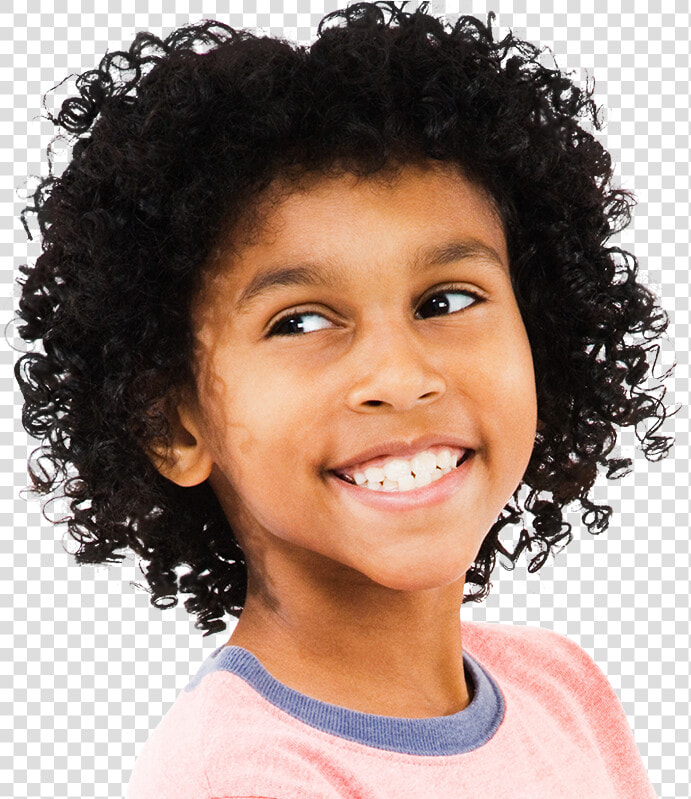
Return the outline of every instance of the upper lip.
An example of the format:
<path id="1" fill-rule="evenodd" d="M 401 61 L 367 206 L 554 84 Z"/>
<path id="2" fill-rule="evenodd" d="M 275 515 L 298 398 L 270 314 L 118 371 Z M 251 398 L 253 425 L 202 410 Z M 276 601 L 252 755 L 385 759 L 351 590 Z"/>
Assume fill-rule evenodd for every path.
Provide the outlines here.
<path id="1" fill-rule="evenodd" d="M 432 434 L 420 437 L 411 441 L 400 440 L 387 442 L 371 447 L 356 454 L 344 462 L 330 469 L 335 472 L 343 472 L 357 465 L 375 458 L 387 456 L 394 457 L 399 457 L 407 459 L 419 452 L 434 446 L 440 446 L 457 447 L 466 450 L 472 449 L 463 439 L 445 434 Z"/>

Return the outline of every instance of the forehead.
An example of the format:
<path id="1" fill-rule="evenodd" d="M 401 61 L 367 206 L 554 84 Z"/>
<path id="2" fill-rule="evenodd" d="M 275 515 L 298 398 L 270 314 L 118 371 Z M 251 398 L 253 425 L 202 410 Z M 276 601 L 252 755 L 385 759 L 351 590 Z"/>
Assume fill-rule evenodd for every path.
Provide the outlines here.
<path id="1" fill-rule="evenodd" d="M 491 195 L 475 182 L 471 181 L 458 164 L 427 159 L 407 163 L 391 162 L 377 172 L 367 175 L 357 175 L 343 168 L 333 167 L 330 173 L 302 172 L 278 176 L 256 200 L 244 226 L 241 220 L 230 238 L 231 248 L 241 249 L 266 244 L 280 233 L 282 226 L 292 225 L 291 235 L 301 227 L 314 234 L 306 223 L 305 213 L 319 217 L 321 221 L 337 212 L 340 217 L 349 214 L 366 223 L 368 210 L 380 211 L 389 205 L 390 217 L 418 214 L 428 218 L 452 216 L 455 222 L 468 218 L 481 216 L 501 225 L 501 217 Z M 336 225 L 327 225 L 328 232 Z"/>
<path id="2" fill-rule="evenodd" d="M 206 305 L 220 294 L 234 306 L 252 282 L 256 283 L 267 270 L 276 270 L 281 264 L 316 263 L 345 281 L 354 264 L 363 269 L 371 258 L 404 260 L 416 263 L 430 251 L 453 241 L 494 251 L 502 263 L 508 263 L 503 225 L 492 197 L 483 189 L 470 181 L 456 164 L 435 161 L 389 164 L 385 170 L 363 177 L 344 170 L 334 174 L 306 173 L 278 177 L 246 210 L 245 217 L 229 230 L 204 270 L 197 301 Z"/>

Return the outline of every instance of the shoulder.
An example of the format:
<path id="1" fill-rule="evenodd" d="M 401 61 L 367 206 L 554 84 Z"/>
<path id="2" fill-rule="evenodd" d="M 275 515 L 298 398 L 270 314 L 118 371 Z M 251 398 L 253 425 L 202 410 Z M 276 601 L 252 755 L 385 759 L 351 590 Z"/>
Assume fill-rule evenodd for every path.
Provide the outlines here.
<path id="1" fill-rule="evenodd" d="M 258 796 L 273 797 L 304 796 L 304 786 L 309 786 L 311 797 L 335 797 L 329 777 L 320 772 L 321 764 L 331 771 L 324 750 L 313 730 L 272 704 L 271 681 L 257 666 L 251 654 L 236 647 L 220 647 L 206 660 L 195 676 L 182 691 L 143 747 L 132 775 L 127 799 L 210 799 L 214 797 Z"/>
<path id="2" fill-rule="evenodd" d="M 473 657 L 494 677 L 506 695 L 531 707 L 549 707 L 550 711 L 579 721 L 582 725 L 599 729 L 604 733 L 618 729 L 628 736 L 630 728 L 618 696 L 604 673 L 587 652 L 574 641 L 557 632 L 539 627 L 472 622 L 462 624 L 463 648 Z"/>
<path id="3" fill-rule="evenodd" d="M 203 679 L 191 690 L 187 687 L 180 691 L 175 701 L 151 733 L 139 752 L 128 786 L 127 799 L 150 799 L 155 796 L 161 799 L 208 799 L 211 795 L 207 781 L 204 743 L 208 714 L 208 686 Z"/>
<path id="4" fill-rule="evenodd" d="M 491 663 L 502 670 L 509 667 L 513 670 L 523 661 L 528 660 L 527 665 L 554 665 L 569 672 L 573 670 L 582 673 L 583 667 L 588 671 L 595 670 L 602 674 L 590 655 L 574 641 L 555 631 L 540 627 L 478 622 L 462 622 L 462 636 L 463 646 L 470 655 L 476 655 L 481 662 Z"/>
<path id="5" fill-rule="evenodd" d="M 499 683 L 508 690 L 515 685 L 522 691 L 579 706 L 588 714 L 606 709 L 621 723 L 624 719 L 624 712 L 617 695 L 603 671 L 580 645 L 560 633 L 540 627 L 473 622 L 462 624 L 463 649 L 480 662 Z"/>
<path id="6" fill-rule="evenodd" d="M 648 797 L 655 796 L 619 697 L 603 672 L 583 648 L 562 634 L 538 627 L 462 622 L 462 642 L 464 650 L 484 667 L 499 685 L 507 703 L 507 729 L 516 730 L 521 741 L 535 732 L 544 738 L 561 757 L 569 753 L 577 760 L 587 760 L 591 778 L 598 773 L 603 786 L 602 795 Z M 611 786 L 611 793 L 606 793 L 606 784 Z"/>

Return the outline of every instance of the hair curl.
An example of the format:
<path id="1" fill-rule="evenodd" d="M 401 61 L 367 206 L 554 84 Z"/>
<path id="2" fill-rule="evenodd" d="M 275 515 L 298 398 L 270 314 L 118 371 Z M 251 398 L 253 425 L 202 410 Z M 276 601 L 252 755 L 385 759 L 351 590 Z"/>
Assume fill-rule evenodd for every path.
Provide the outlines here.
<path id="1" fill-rule="evenodd" d="M 34 267 L 21 266 L 20 335 L 28 342 L 42 341 L 44 353 L 28 352 L 14 366 L 24 399 L 22 421 L 27 433 L 45 443 L 30 454 L 29 473 L 38 494 L 59 490 L 70 500 L 69 534 L 78 542 L 77 563 L 120 562 L 127 547 L 149 563 L 145 573 L 156 608 L 176 606 L 178 592 L 193 595 L 183 603 L 205 635 L 225 629 L 224 613 L 239 617 L 247 591 L 245 557 L 209 484 L 183 488 L 161 476 L 146 453 L 150 444 L 171 434 L 163 403 L 179 386 L 193 383 L 190 306 L 204 266 L 231 223 L 246 218 L 254 200 L 280 175 L 327 174 L 337 164 L 363 177 L 422 157 L 456 163 L 494 198 L 505 225 L 514 291 L 532 347 L 541 427 L 521 485 L 489 532 L 465 581 L 480 587 L 462 601 L 478 601 L 487 596 L 497 554 L 509 569 L 525 549 L 533 552 L 528 570 L 535 571 L 573 537 L 561 509 L 578 499 L 590 534 L 606 530 L 613 508 L 594 504 L 588 496 L 601 466 L 611 480 L 631 472 L 631 459 L 606 458 L 616 443 L 617 427 L 633 426 L 648 460 L 664 458 L 674 440 L 654 434 L 667 416 L 662 399 L 639 389 L 651 368 L 648 357 L 670 322 L 650 291 L 638 282 L 636 257 L 606 241 L 629 223 L 633 199 L 629 192 L 611 187 L 611 157 L 578 120 L 602 128 L 590 86 L 580 90 L 561 71 L 543 66 L 538 48 L 509 34 L 495 42 L 490 14 L 485 25 L 473 16 L 461 16 L 454 25 L 427 14 L 427 1 L 409 15 L 392 2 L 360 3 L 324 16 L 311 48 L 233 28 L 213 20 L 180 28 L 164 39 L 141 31 L 127 50 L 107 53 L 98 66 L 75 79 L 79 95 L 65 100 L 53 122 L 74 137 L 71 161 L 60 177 L 54 176 L 49 146 L 49 174 L 38 185 L 21 217 L 27 232 L 26 213 L 36 213 L 43 247 Z M 524 484 L 531 489 L 523 507 L 533 515 L 531 535 L 524 527 L 512 552 L 499 539 L 503 527 L 522 522 L 517 495 Z M 650 417 L 657 422 L 641 437 L 636 427 Z M 626 343 L 625 336 L 641 333 L 644 341 Z"/>

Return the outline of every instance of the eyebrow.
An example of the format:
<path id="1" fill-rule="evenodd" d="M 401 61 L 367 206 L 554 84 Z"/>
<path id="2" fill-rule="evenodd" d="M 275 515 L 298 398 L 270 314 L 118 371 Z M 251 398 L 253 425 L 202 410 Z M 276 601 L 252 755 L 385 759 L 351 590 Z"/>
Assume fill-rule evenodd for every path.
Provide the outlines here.
<path id="1" fill-rule="evenodd" d="M 339 263 L 327 260 L 325 264 L 304 261 L 268 269 L 257 274 L 244 289 L 235 306 L 235 313 L 246 311 L 256 299 L 281 287 L 290 286 L 321 286 L 342 291 L 347 283 L 347 273 Z M 494 270 L 500 270 L 505 273 L 506 269 L 500 257 L 494 248 L 476 240 L 470 239 L 420 247 L 410 265 L 412 273 L 418 273 L 432 267 L 470 259 L 480 259 Z"/>

